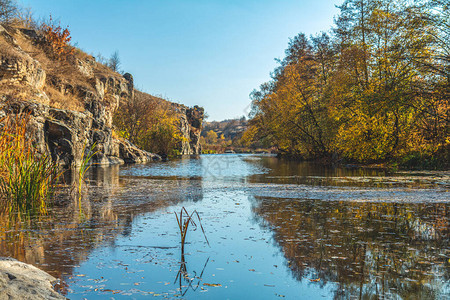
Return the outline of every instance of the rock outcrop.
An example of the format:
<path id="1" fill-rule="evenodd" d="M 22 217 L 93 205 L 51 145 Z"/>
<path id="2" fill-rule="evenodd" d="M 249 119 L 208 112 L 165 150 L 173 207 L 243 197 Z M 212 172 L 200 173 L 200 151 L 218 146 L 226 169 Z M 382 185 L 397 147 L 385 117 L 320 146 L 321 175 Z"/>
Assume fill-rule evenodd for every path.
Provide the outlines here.
<path id="1" fill-rule="evenodd" d="M 31 265 L 20 262 L 10 258 L 0 258 L 0 299 L 25 300 L 49 300 L 66 299 L 65 297 L 57 293 L 53 288 L 52 283 L 56 282 L 56 278 L 41 270 Z"/>
<path id="2" fill-rule="evenodd" d="M 201 154 L 200 135 L 201 135 L 203 118 L 204 118 L 204 109 L 200 107 L 196 106 L 190 108 L 180 105 L 178 105 L 177 109 L 180 115 L 180 129 L 182 134 L 184 138 L 181 145 L 180 149 L 181 155 L 196 155 Z"/>
<path id="3" fill-rule="evenodd" d="M 96 145 L 93 162 L 102 165 L 126 163 L 141 163 L 160 159 L 159 156 L 139 149 L 127 141 L 113 136 L 113 115 L 121 100 L 128 99 L 134 96 L 133 77 L 129 74 L 121 75 L 110 70 L 96 62 L 94 58 L 85 54 L 71 57 L 70 61 L 52 61 L 46 57 L 46 65 L 42 65 L 33 55 L 37 56 L 41 50 L 40 58 L 46 54 L 37 45 L 42 39 L 38 32 L 30 30 L 0 27 L 0 117 L 7 115 L 13 117 L 20 114 L 29 116 L 29 134 L 39 151 L 52 157 L 54 161 L 64 166 L 72 166 L 79 165 L 91 147 Z M 79 109 L 66 109 L 64 101 Z M 24 51 L 22 47 L 35 50 L 34 52 Z M 64 72 L 70 75 L 64 76 Z M 61 99 L 55 100 L 56 96 Z"/>
<path id="4" fill-rule="evenodd" d="M 66 167 L 80 165 L 87 152 L 94 144 L 96 153 L 93 157 L 93 163 L 105 165 L 128 163 L 141 163 L 161 159 L 158 155 L 141 150 L 127 141 L 116 136 L 113 129 L 113 116 L 120 103 L 125 103 L 135 96 L 133 76 L 128 73 L 121 75 L 95 61 L 95 58 L 79 51 L 63 60 L 52 57 L 41 47 L 46 39 L 34 30 L 0 26 L 0 117 L 7 115 L 13 117 L 20 114 L 29 116 L 29 133 L 39 151 L 44 154 L 50 155 L 55 162 Z M 190 108 L 183 105 L 173 104 L 180 118 L 180 131 L 184 138 L 180 148 L 180 153 L 188 155 L 201 153 L 200 136 L 203 117 L 203 109 L 198 107 Z"/>
<path id="5" fill-rule="evenodd" d="M 0 111 L 4 115 L 14 116 L 15 115 L 24 115 L 29 116 L 28 129 L 29 134 L 40 153 L 44 153 L 51 156 L 53 160 L 64 166 L 68 166 L 79 165 L 83 158 L 94 144 L 96 153 L 93 157 L 93 162 L 102 165 L 109 165 L 127 163 L 143 163 L 160 159 L 158 156 L 139 149 L 126 140 L 114 138 L 112 132 L 111 127 L 106 126 L 100 119 L 94 119 L 93 114 L 88 111 L 82 113 L 74 111 L 57 109 L 43 104 L 25 101 L 14 101 L 0 105 Z"/>

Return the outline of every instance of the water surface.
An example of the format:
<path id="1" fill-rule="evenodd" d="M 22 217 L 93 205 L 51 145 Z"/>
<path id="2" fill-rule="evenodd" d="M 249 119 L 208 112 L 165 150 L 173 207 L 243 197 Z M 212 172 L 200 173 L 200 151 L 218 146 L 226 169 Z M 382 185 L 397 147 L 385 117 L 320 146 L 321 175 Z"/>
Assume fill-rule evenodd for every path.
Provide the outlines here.
<path id="1" fill-rule="evenodd" d="M 163 163 L 92 169 L 81 200 L 70 186 L 70 175 L 58 191 L 59 204 L 53 208 L 51 216 L 33 222 L 11 223 L 3 216 L 0 245 L 1 253 L 35 265 L 60 279 L 59 290 L 71 299 L 141 299 L 149 297 L 196 299 L 441 299 L 450 298 L 450 261 L 449 238 L 450 203 L 448 192 L 450 181 L 448 172 L 388 173 L 384 171 L 352 168 L 333 168 L 278 159 L 268 155 L 207 155 Z M 199 213 L 210 247 L 199 230 L 188 232 L 185 258 L 181 258 L 179 233 L 174 212 L 179 212 L 182 207 Z"/>

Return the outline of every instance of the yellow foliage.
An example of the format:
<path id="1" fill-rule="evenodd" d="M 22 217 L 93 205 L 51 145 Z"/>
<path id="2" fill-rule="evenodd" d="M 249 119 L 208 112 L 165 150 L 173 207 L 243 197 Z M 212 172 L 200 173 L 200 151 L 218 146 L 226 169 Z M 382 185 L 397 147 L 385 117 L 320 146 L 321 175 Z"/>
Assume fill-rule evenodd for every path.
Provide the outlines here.
<path id="1" fill-rule="evenodd" d="M 442 23 L 429 21 L 434 17 L 422 18 L 427 12 L 425 8 L 406 7 L 398 1 L 382 1 L 375 7 L 362 9 L 359 5 L 341 6 L 342 15 L 337 18 L 337 29 L 334 33 L 333 39 L 324 34 L 309 39 L 302 33 L 291 39 L 285 57 L 273 74 L 273 80 L 262 85 L 260 90 L 252 92 L 252 121 L 242 140 L 248 144 L 266 137 L 278 148 L 279 152 L 304 158 L 338 157 L 354 161 L 367 162 L 396 160 L 414 153 L 432 155 L 448 146 L 449 86 L 448 61 L 442 55 L 449 47 L 448 38 L 437 38 L 441 29 L 437 28 Z M 354 0 L 346 1 L 354 4 Z"/>
<path id="2" fill-rule="evenodd" d="M 186 139 L 182 134 L 180 130 L 179 117 L 177 113 L 169 103 L 161 99 L 156 98 L 140 92 L 136 91 L 135 97 L 129 101 L 122 103 L 113 118 L 114 124 L 118 129 L 118 133 L 120 137 L 127 139 L 141 148 L 148 151 L 164 155 L 172 155 Z"/>

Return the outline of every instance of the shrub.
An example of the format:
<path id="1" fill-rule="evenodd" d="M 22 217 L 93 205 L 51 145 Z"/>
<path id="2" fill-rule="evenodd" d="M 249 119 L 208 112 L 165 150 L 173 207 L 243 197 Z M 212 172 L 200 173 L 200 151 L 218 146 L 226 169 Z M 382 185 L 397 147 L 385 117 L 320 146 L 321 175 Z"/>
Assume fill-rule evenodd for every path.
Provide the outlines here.
<path id="1" fill-rule="evenodd" d="M 59 23 L 57 25 L 53 20 L 51 15 L 48 24 L 43 22 L 42 26 L 42 30 L 45 36 L 45 40 L 44 47 L 48 50 L 49 54 L 60 60 L 67 58 L 69 55 L 74 54 L 75 48 L 69 44 L 71 40 L 70 32 L 67 26 L 64 30 Z"/>

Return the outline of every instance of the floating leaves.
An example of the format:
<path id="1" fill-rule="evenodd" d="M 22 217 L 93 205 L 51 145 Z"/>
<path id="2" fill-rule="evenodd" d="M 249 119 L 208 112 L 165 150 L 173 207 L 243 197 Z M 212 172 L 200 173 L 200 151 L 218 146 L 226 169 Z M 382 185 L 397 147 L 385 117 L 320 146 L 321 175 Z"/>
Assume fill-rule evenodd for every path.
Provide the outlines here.
<path id="1" fill-rule="evenodd" d="M 204 286 L 215 287 L 222 287 L 222 285 L 221 284 L 217 284 L 203 283 Z"/>

